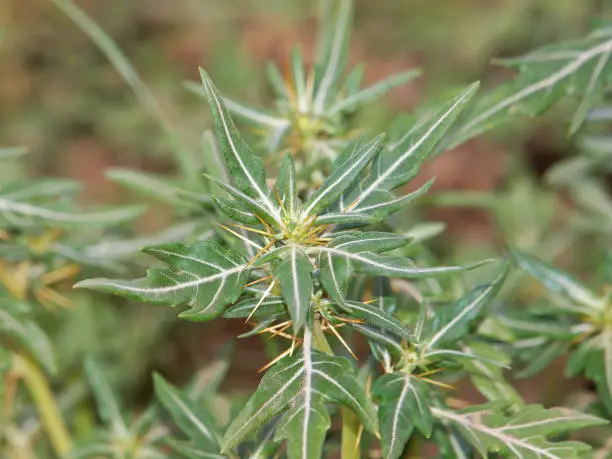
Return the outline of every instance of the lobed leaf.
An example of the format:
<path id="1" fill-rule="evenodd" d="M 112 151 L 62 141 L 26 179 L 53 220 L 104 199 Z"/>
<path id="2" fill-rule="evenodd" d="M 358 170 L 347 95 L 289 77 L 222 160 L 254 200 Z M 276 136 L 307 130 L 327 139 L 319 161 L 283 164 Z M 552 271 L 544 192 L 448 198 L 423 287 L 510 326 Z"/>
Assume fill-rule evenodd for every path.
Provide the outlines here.
<path id="1" fill-rule="evenodd" d="M 169 413 L 178 427 L 195 443 L 201 445 L 218 445 L 220 440 L 213 416 L 209 413 L 197 406 L 195 402 L 176 388 L 171 385 L 162 377 L 158 374 L 153 374 L 155 393 L 157 399 Z"/>
<path id="2" fill-rule="evenodd" d="M 583 456 L 590 448 L 587 444 L 571 441 L 549 442 L 547 437 L 592 426 L 604 424 L 605 420 L 589 415 L 563 408 L 545 409 L 539 405 L 530 405 L 513 414 L 506 415 L 502 412 L 497 412 L 493 407 L 485 405 L 481 407 L 475 407 L 463 412 L 458 412 L 432 407 L 431 412 L 444 423 L 449 423 L 457 427 L 464 438 L 476 448 L 482 457 L 487 457 L 487 452 L 496 452 L 510 457 L 524 458 L 577 459 Z"/>
<path id="3" fill-rule="evenodd" d="M 433 418 L 429 406 L 429 389 L 426 383 L 411 375 L 402 373 L 391 373 L 384 375 L 377 379 L 373 389 L 373 395 L 379 402 L 379 417 L 383 458 L 388 459 L 399 459 L 402 455 L 407 442 L 411 435 L 414 428 L 418 429 L 425 437 L 429 437 L 433 429 Z"/>
<path id="4" fill-rule="evenodd" d="M 289 439 L 288 451 L 290 459 L 299 458 L 319 458 L 323 439 L 322 432 L 327 430 L 328 417 L 324 414 L 322 401 L 339 403 L 348 407 L 358 414 L 367 431 L 377 431 L 377 424 L 374 408 L 356 378 L 352 367 L 346 359 L 327 355 L 311 349 L 311 332 L 306 329 L 304 333 L 304 343 L 301 355 L 284 358 L 265 374 L 257 390 L 231 424 L 226 431 L 222 447 L 224 453 L 229 451 L 275 416 L 285 412 L 284 422 L 277 436 Z"/>
<path id="5" fill-rule="evenodd" d="M 107 279 L 91 279 L 79 282 L 74 287 L 99 290 L 123 296 L 140 301 L 174 306 L 186 304 L 191 307 L 179 316 L 195 320 L 205 320 L 218 316 L 227 305 L 235 301 L 242 292 L 241 284 L 246 262 L 241 255 L 231 250 L 226 250 L 213 241 L 205 241 L 189 247 L 179 243 L 171 243 L 148 247 L 143 251 L 155 256 L 169 266 L 170 269 L 153 268 L 149 270 L 146 278 L 130 281 Z"/>

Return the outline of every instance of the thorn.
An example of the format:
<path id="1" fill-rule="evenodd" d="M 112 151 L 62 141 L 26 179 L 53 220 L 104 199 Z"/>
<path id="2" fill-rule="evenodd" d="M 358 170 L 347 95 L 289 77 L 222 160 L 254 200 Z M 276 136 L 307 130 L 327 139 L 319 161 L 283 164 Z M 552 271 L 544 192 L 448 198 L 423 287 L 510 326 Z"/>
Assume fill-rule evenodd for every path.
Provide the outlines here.
<path id="1" fill-rule="evenodd" d="M 218 227 L 219 226 L 233 235 L 238 238 L 242 240 L 248 244 L 260 250 L 262 249 L 262 247 L 249 239 L 238 233 L 234 231 L 228 227 L 220 223 L 217 223 Z"/>
<path id="2" fill-rule="evenodd" d="M 246 323 L 248 323 L 251 318 L 264 301 L 271 291 L 276 283 L 276 279 L 275 279 L 266 290 L 256 305 L 247 318 L 245 322 Z"/>
<path id="3" fill-rule="evenodd" d="M 271 275 L 256 280 L 252 282 L 246 284 L 241 287 L 244 288 L 263 282 L 264 282 L 273 278 L 275 276 Z"/>
<path id="4" fill-rule="evenodd" d="M 287 320 L 287 321 L 271 326 L 266 329 L 269 330 L 275 330 L 280 329 L 287 326 L 291 324 L 291 320 Z"/>
<path id="5" fill-rule="evenodd" d="M 285 216 L 288 216 L 288 214 L 285 207 L 280 195 L 275 185 L 274 184 L 273 189 L 276 195 L 278 201 Z"/>
<path id="6" fill-rule="evenodd" d="M 72 308 L 73 304 L 70 299 L 51 289 L 47 287 L 42 287 L 33 292 L 36 297 L 42 304 L 47 303 L 58 306 L 63 308 L 68 309 Z"/>
<path id="7" fill-rule="evenodd" d="M 262 224 L 267 230 L 270 234 L 273 234 L 274 232 L 270 226 L 258 215 L 255 212 L 254 214 L 255 216 Z"/>
<path id="8" fill-rule="evenodd" d="M 360 324 L 364 324 L 365 322 L 364 320 L 358 319 L 351 319 L 339 316 L 334 316 L 334 318 L 343 322 L 350 323 Z"/>
<path id="9" fill-rule="evenodd" d="M 420 379 L 430 384 L 441 387 L 443 388 L 452 390 L 456 390 L 456 387 L 443 383 L 439 381 L 432 380 L 428 378 L 420 377 Z"/>
<path id="10" fill-rule="evenodd" d="M 435 369 L 424 372 L 414 376 L 419 377 L 431 375 L 446 370 L 443 368 L 438 368 L 440 369 Z"/>
<path id="11" fill-rule="evenodd" d="M 332 332 L 338 339 L 342 344 L 348 351 L 355 360 L 359 360 L 355 354 L 338 332 L 334 327 L 333 325 L 328 322 L 330 329 Z"/>
<path id="12" fill-rule="evenodd" d="M 292 349 L 290 348 L 289 348 L 264 366 L 258 370 L 258 374 L 259 373 L 263 372 L 288 355 L 289 355 Z"/>
<path id="13" fill-rule="evenodd" d="M 292 323 L 290 320 L 289 323 L 285 325 L 281 328 L 276 331 L 276 334 L 279 336 L 285 337 L 289 337 L 289 339 L 293 339 L 293 335 L 290 335 L 286 333 L 284 333 L 290 326 L 291 328 Z M 270 337 L 271 338 L 274 336 Z"/>
<path id="14" fill-rule="evenodd" d="M 343 210 L 343 213 L 345 213 L 349 212 L 357 205 L 358 201 L 359 198 L 356 198 L 350 205 Z"/>
<path id="15" fill-rule="evenodd" d="M 232 223 L 230 224 L 233 226 L 248 231 L 265 236 L 269 238 L 273 238 L 275 236 L 272 234 L 268 233 L 268 232 L 252 228 L 243 225 Z"/>
<path id="16" fill-rule="evenodd" d="M 75 264 L 69 264 L 60 268 L 42 275 L 40 279 L 43 285 L 49 285 L 66 279 L 72 277 L 77 274 L 80 270 L 79 266 Z"/>
<path id="17" fill-rule="evenodd" d="M 253 258 L 244 266 L 243 270 L 246 269 L 254 263 L 263 253 L 268 251 L 268 249 L 272 247 L 276 242 L 276 240 L 272 239 L 265 247 L 261 248 L 257 254 L 253 256 Z"/>

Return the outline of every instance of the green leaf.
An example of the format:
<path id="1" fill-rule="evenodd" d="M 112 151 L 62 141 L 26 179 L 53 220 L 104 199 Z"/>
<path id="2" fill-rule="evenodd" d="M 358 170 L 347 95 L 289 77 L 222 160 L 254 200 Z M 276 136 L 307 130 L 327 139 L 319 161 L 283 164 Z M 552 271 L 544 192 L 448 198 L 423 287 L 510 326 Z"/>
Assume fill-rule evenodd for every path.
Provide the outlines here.
<path id="1" fill-rule="evenodd" d="M 117 169 L 109 169 L 105 174 L 108 178 L 118 183 L 150 197 L 176 206 L 194 210 L 200 210 L 204 207 L 210 207 L 212 204 L 212 199 L 207 195 L 190 190 L 174 183 L 165 177 L 133 170 L 116 168 Z"/>
<path id="2" fill-rule="evenodd" d="M 508 272 L 508 266 L 506 265 L 498 276 L 488 284 L 475 288 L 464 296 L 455 304 L 438 313 L 436 322 L 437 328 L 427 343 L 427 348 L 433 349 L 449 345 L 455 343 L 469 332 L 470 326 L 481 314 L 483 310 L 492 300 L 497 294 L 501 288 Z"/>
<path id="3" fill-rule="evenodd" d="M 503 63 L 517 67 L 521 72 L 520 76 L 483 96 L 475 106 L 470 118 L 465 122 L 453 137 L 452 145 L 457 145 L 498 125 L 520 114 L 535 116 L 545 111 L 566 94 L 578 95 L 582 100 L 575 115 L 570 132 L 574 132 L 580 126 L 593 102 L 599 98 L 612 70 L 610 55 L 612 48 L 612 28 L 608 27 L 593 31 L 586 39 L 546 46 L 523 57 L 502 61 Z"/>
<path id="4" fill-rule="evenodd" d="M 262 109 L 253 107 L 241 102 L 240 102 L 224 97 L 223 100 L 227 109 L 235 115 L 240 117 L 245 120 L 258 125 L 274 129 L 282 129 L 287 127 L 290 125 L 290 121 L 273 115 L 267 111 Z M 201 94 L 201 87 L 194 84 L 198 89 Z"/>
<path id="5" fill-rule="evenodd" d="M 309 94 L 306 87 L 307 86 L 304 65 L 300 49 L 296 47 L 293 50 L 291 54 L 291 68 L 292 76 L 295 92 L 295 97 L 297 100 L 297 109 L 299 113 L 304 114 L 308 113 L 310 107 L 310 103 L 312 98 L 312 94 Z"/>
<path id="6" fill-rule="evenodd" d="M 351 94 L 347 97 L 338 101 L 329 109 L 328 114 L 333 115 L 337 113 L 355 110 L 359 106 L 382 96 L 394 87 L 402 85 L 415 78 L 421 75 L 421 71 L 413 69 L 392 75 L 381 80 L 368 87 Z"/>
<path id="7" fill-rule="evenodd" d="M 229 451 L 275 416 L 285 412 L 283 425 L 276 436 L 289 439 L 288 451 L 290 459 L 299 458 L 319 458 L 324 435 L 329 419 L 324 413 L 323 401 L 343 404 L 358 414 L 366 430 L 373 432 L 378 429 L 374 407 L 357 380 L 353 369 L 349 361 L 343 358 L 330 356 L 311 349 L 311 333 L 307 328 L 304 333 L 304 344 L 301 354 L 284 358 L 265 374 L 257 390 L 227 429 L 222 446 L 223 453 Z"/>
<path id="8" fill-rule="evenodd" d="M 274 62 L 270 61 L 266 63 L 266 74 L 271 87 L 277 98 L 284 100 L 289 100 L 289 91 L 285 82 L 285 80 L 278 66 Z"/>
<path id="9" fill-rule="evenodd" d="M 351 226 L 363 226 L 378 222 L 380 219 L 369 214 L 348 212 L 331 212 L 318 216 L 315 220 L 315 225 L 324 225 L 335 224 Z"/>
<path id="10" fill-rule="evenodd" d="M 297 182 L 295 166 L 293 159 L 290 154 L 287 154 L 284 159 L 281 165 L 275 185 L 285 209 L 291 219 L 295 218 L 298 204 L 297 189 Z"/>
<path id="11" fill-rule="evenodd" d="M 13 201 L 28 202 L 32 203 L 40 201 L 48 201 L 52 198 L 63 198 L 67 196 L 72 196 L 83 188 L 78 183 L 71 180 L 53 179 L 37 179 L 35 180 L 21 180 L 11 182 L 0 189 L 0 195 L 4 198 Z"/>
<path id="12" fill-rule="evenodd" d="M 586 287 L 569 275 L 547 264 L 534 256 L 518 250 L 512 247 L 509 251 L 516 264 L 523 270 L 543 283 L 546 288 L 552 292 L 568 297 L 579 304 L 589 308 L 594 308 L 599 309 L 604 306 L 602 300 L 595 295 Z"/>
<path id="13" fill-rule="evenodd" d="M 504 379 L 502 365 L 510 365 L 511 359 L 504 353 L 487 343 L 474 342 L 463 348 L 464 352 L 474 355 L 475 359 L 465 360 L 463 363 L 464 368 L 469 372 L 471 381 L 482 395 L 492 402 L 496 402 L 502 400 L 507 401 L 517 406 L 522 406 L 524 403 L 520 395 L 513 386 Z"/>
<path id="14" fill-rule="evenodd" d="M 208 413 L 200 407 L 191 399 L 166 381 L 158 374 L 153 375 L 156 398 L 168 412 L 172 417 L 177 426 L 193 441 L 198 444 L 203 445 L 209 444 L 218 445 L 220 440 L 212 414 Z"/>
<path id="15" fill-rule="evenodd" d="M 531 344 L 529 351 L 525 356 L 520 357 L 527 362 L 527 365 L 519 371 L 515 373 L 515 378 L 530 378 L 537 374 L 549 366 L 554 360 L 567 353 L 570 348 L 570 343 L 562 341 L 554 341 L 548 342 L 543 338 L 541 343 Z"/>
<path id="16" fill-rule="evenodd" d="M 397 338 L 380 330 L 380 328 L 355 323 L 350 325 L 360 333 L 369 338 L 370 340 L 383 347 L 394 357 L 399 360 L 403 359 L 404 355 L 404 350 L 399 343 Z"/>
<path id="17" fill-rule="evenodd" d="M 600 396 L 601 400 L 605 405 L 609 413 L 612 414 L 612 327 L 607 327 L 602 333 L 595 337 L 591 338 L 592 342 L 588 344 L 587 352 L 584 355 L 585 376 L 595 382 L 597 387 L 597 391 Z M 587 346 L 586 342 L 581 346 Z"/>
<path id="18" fill-rule="evenodd" d="M 489 405 L 458 412 L 432 407 L 431 412 L 444 423 L 449 423 L 457 427 L 465 439 L 469 442 L 485 457 L 487 452 L 496 452 L 510 457 L 521 458 L 580 459 L 590 448 L 587 444 L 571 441 L 549 442 L 547 437 L 577 430 L 587 427 L 604 424 L 605 420 L 589 415 L 563 408 L 545 409 L 539 405 L 531 405 L 522 408 L 514 414 L 508 415 L 497 412 Z"/>
<path id="19" fill-rule="evenodd" d="M 430 267 L 421 268 L 417 267 L 413 261 L 405 257 L 393 256 L 383 256 L 368 252 L 364 252 L 356 254 L 340 249 L 328 247 L 311 249 L 317 251 L 321 254 L 325 254 L 329 253 L 338 257 L 344 257 L 352 263 L 356 271 L 367 273 L 373 275 L 415 279 L 433 277 L 446 275 L 476 268 L 491 261 L 487 260 L 463 267 L 462 266 Z"/>
<path id="20" fill-rule="evenodd" d="M 379 307 L 365 303 L 352 301 L 348 301 L 347 305 L 350 309 L 350 316 L 363 320 L 366 323 L 379 328 L 401 338 L 405 338 L 410 341 L 414 340 L 413 333 L 405 327 L 403 323 Z"/>
<path id="21" fill-rule="evenodd" d="M 259 224 L 260 222 L 254 213 L 247 207 L 237 200 L 233 200 L 218 196 L 214 196 L 213 201 L 219 210 L 231 219 L 246 224 Z"/>
<path id="22" fill-rule="evenodd" d="M 265 209 L 274 217 L 275 221 L 280 222 L 280 215 L 277 207 L 269 198 L 269 192 L 267 188 L 264 169 L 262 160 L 254 154 L 239 134 L 220 95 L 205 72 L 200 70 L 204 88 L 209 102 L 216 132 L 229 173 L 241 191 L 258 200 Z"/>
<path id="23" fill-rule="evenodd" d="M 155 268 L 149 270 L 146 278 L 130 281 L 107 279 L 90 279 L 78 283 L 74 287 L 100 290 L 140 301 L 174 306 L 186 304 L 192 308 L 179 315 L 193 320 L 205 320 L 218 316 L 226 306 L 236 300 L 242 292 L 242 275 L 246 262 L 240 254 L 223 248 L 213 241 L 205 241 L 189 247 L 179 243 L 162 244 L 144 249 L 145 252 L 155 256 L 168 265 L 170 269 Z"/>
<path id="24" fill-rule="evenodd" d="M 425 194 L 430 189 L 436 179 L 432 178 L 423 185 L 413 192 L 407 194 L 396 198 L 392 193 L 384 193 L 380 195 L 380 201 L 376 201 L 372 200 L 371 204 L 365 205 L 360 208 L 359 212 L 363 214 L 372 215 L 373 217 L 381 219 L 399 210 L 414 200 Z"/>
<path id="25" fill-rule="evenodd" d="M 144 208 L 140 206 L 133 206 L 87 212 L 60 209 L 50 205 L 39 205 L 12 199 L 0 194 L 0 217 L 5 219 L 15 226 L 24 227 L 41 224 L 63 228 L 80 228 L 103 227 L 129 221 L 143 213 Z"/>
<path id="26" fill-rule="evenodd" d="M 351 146 L 350 148 L 354 149 L 351 154 L 347 156 L 346 160 L 336 165 L 330 175 L 324 182 L 318 190 L 314 193 L 303 211 L 306 216 L 317 214 L 328 207 L 338 199 L 347 188 L 351 185 L 375 154 L 379 152 L 383 145 L 383 136 L 379 136 L 371 141 L 362 145 Z"/>
<path id="27" fill-rule="evenodd" d="M 184 442 L 175 440 L 171 438 L 167 438 L 165 441 L 172 449 L 178 453 L 183 457 L 190 459 L 227 459 L 227 456 L 212 452 L 205 451 L 201 446 L 195 446 L 191 444 Z"/>
<path id="28" fill-rule="evenodd" d="M 294 332 L 297 334 L 304 324 L 310 307 L 310 303 L 312 292 L 312 272 L 314 268 L 307 255 L 296 245 L 292 245 L 286 258 L 275 264 L 272 271 L 274 275 L 278 280 L 292 320 Z"/>
<path id="29" fill-rule="evenodd" d="M 234 205 L 234 208 L 238 209 L 242 207 L 246 207 L 252 212 L 271 225 L 278 227 L 280 224 L 281 228 L 283 224 L 276 220 L 275 214 L 270 212 L 264 204 L 230 185 L 213 179 L 217 185 L 237 201 Z M 217 199 L 216 195 L 213 199 Z"/>
<path id="30" fill-rule="evenodd" d="M 175 154 L 181 170 L 185 176 L 192 179 L 198 176 L 197 169 L 193 168 L 193 156 L 181 141 L 174 128 L 169 121 L 157 99 L 143 81 L 132 64 L 113 39 L 80 8 L 72 0 L 52 0 L 54 4 L 66 14 L 96 45 L 107 58 L 117 72 L 131 88 L 141 104 L 154 118 L 166 136 Z"/>
<path id="31" fill-rule="evenodd" d="M 47 336 L 41 328 L 32 320 L 27 317 L 16 314 L 9 308 L 10 304 L 6 304 L 4 301 L 0 305 L 0 346 L 3 339 L 7 337 L 29 352 L 36 361 L 50 374 L 56 374 L 57 368 L 53 348 Z"/>
<path id="32" fill-rule="evenodd" d="M 313 110 L 315 114 L 322 115 L 332 100 L 337 83 L 345 69 L 348 56 L 348 48 L 353 9 L 353 0 L 339 0 L 334 2 L 328 2 L 326 11 L 324 13 L 324 22 L 317 52 L 318 59 L 317 66 L 317 78 Z"/>
<path id="33" fill-rule="evenodd" d="M 129 437 L 129 431 L 122 416 L 118 400 L 115 398 L 114 393 L 100 367 L 91 359 L 85 360 L 85 373 L 95 399 L 101 420 L 109 427 L 113 430 L 114 434 L 121 438 L 125 438 Z"/>
<path id="34" fill-rule="evenodd" d="M 370 231 L 366 232 L 359 232 L 349 235 L 342 235 L 337 237 L 330 243 L 329 247 L 347 251 L 353 253 L 369 252 L 378 253 L 384 252 L 402 247 L 409 243 L 410 239 L 404 236 L 393 233 L 377 231 Z"/>
<path id="35" fill-rule="evenodd" d="M 355 212 L 361 212 L 362 209 L 381 202 L 390 200 L 390 191 L 397 187 L 406 183 L 416 176 L 422 162 L 430 155 L 460 114 L 465 108 L 477 90 L 479 84 L 475 83 L 470 86 L 453 99 L 429 114 L 400 140 L 381 152 L 375 160 L 370 173 L 363 185 L 350 197 L 344 202 Z"/>
<path id="36" fill-rule="evenodd" d="M 300 391 L 292 401 L 290 409 L 284 415 L 279 422 L 279 427 L 275 436 L 276 440 L 288 439 L 288 458 L 293 459 L 321 459 L 325 435 L 331 424 L 330 417 L 325 406 L 326 396 L 323 390 L 323 381 L 318 381 L 312 356 L 312 336 L 309 330 L 306 330 L 304 335 L 303 352 L 303 384 Z"/>
<path id="37" fill-rule="evenodd" d="M 259 318 L 282 313 L 286 311 L 286 306 L 284 298 L 280 297 L 270 297 L 262 299 L 257 297 L 243 300 L 228 308 L 223 315 L 224 318 L 248 318 L 253 310 L 257 305 L 257 310 L 253 316 L 254 317 Z"/>
<path id="38" fill-rule="evenodd" d="M 431 435 L 433 427 L 433 418 L 428 404 L 429 390 L 426 383 L 408 374 L 400 373 L 390 373 L 378 378 L 373 388 L 373 396 L 379 400 L 379 419 L 381 432 L 381 441 L 383 448 L 383 458 L 388 459 L 399 459 L 402 455 L 405 446 L 415 427 L 427 438 Z"/>

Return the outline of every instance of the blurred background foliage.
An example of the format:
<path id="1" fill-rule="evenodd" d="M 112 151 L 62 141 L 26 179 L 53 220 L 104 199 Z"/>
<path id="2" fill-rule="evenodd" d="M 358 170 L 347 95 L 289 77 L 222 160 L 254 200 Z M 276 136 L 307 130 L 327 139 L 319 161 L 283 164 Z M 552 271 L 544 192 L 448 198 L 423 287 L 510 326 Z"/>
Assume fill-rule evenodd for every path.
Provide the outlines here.
<path id="1" fill-rule="evenodd" d="M 3 145 L 24 145 L 30 152 L 21 171 L 5 170 L 3 174 L 71 177 L 84 184 L 83 202 L 124 204 L 143 200 L 104 178 L 107 168 L 122 167 L 172 174 L 174 165 L 167 138 L 98 48 L 66 15 L 47 0 L 4 0 L 0 5 L 0 137 Z M 207 103 L 184 88 L 185 81 L 198 81 L 198 65 L 206 69 L 224 94 L 259 105 L 268 106 L 273 96 L 264 81 L 265 61 L 273 60 L 286 70 L 293 45 L 299 42 L 307 57 L 313 51 L 316 22 L 314 2 L 277 0 L 105 0 L 82 0 L 77 2 L 120 46 L 160 102 L 162 110 L 188 146 L 200 149 L 201 135 L 210 125 Z M 425 99 L 479 78 L 487 88 L 511 77 L 513 71 L 492 65 L 492 59 L 522 54 L 546 43 L 586 35 L 592 18 L 612 15 L 612 2 L 601 0 L 358 0 L 350 60 L 366 62 L 366 83 L 407 68 L 423 68 L 424 76 L 392 91 L 389 96 L 359 112 L 355 123 L 378 132 L 399 112 L 409 112 Z M 434 251 L 444 258 L 478 258 L 511 242 L 534 250 L 546 258 L 586 270 L 597 257 L 577 257 L 578 250 L 595 250 L 593 245 L 576 239 L 574 231 L 567 236 L 557 227 L 568 211 L 563 194 L 569 191 L 543 176 L 548 167 L 579 151 L 584 145 L 566 137 L 572 105 L 564 102 L 538 120 L 518 120 L 491 135 L 467 143 L 425 165 L 420 184 L 436 175 L 431 196 L 423 200 L 412 222 L 421 219 L 444 222 L 448 230 L 431 241 Z M 136 406 L 145 402 L 152 386 L 148 373 L 156 368 L 178 384 L 203 365 L 226 339 L 245 330 L 241 320 L 196 324 L 172 320 L 175 313 L 130 305 L 114 297 L 70 293 L 68 283 L 63 288 L 72 300 L 71 310 L 41 314 L 57 345 L 63 371 L 78 373 L 85 354 L 94 353 L 114 369 L 112 374 L 131 395 Z M 254 387 L 257 369 L 267 360 L 261 340 L 252 338 L 238 342 L 229 388 Z M 173 212 L 164 205 L 150 203 L 150 210 L 134 224 L 133 233 L 145 236 L 172 223 Z M 552 404 L 563 397 L 543 381 L 519 384 L 527 399 Z M 551 380 L 560 376 L 553 369 L 539 378 Z M 557 228 L 554 239 L 546 235 L 551 227 Z"/>

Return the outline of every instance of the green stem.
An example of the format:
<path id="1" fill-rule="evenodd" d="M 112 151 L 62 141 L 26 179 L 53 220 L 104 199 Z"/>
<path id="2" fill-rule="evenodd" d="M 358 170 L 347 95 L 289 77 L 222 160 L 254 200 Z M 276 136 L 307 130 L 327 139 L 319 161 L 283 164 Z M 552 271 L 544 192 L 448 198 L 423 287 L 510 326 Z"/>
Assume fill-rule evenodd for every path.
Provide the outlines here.
<path id="1" fill-rule="evenodd" d="M 53 448 L 58 457 L 65 457 L 72 447 L 72 441 L 58 407 L 51 391 L 45 375 L 30 359 L 22 355 L 16 353 L 13 357 L 15 371 L 23 380 L 31 394 Z"/>
<path id="2" fill-rule="evenodd" d="M 341 459 L 360 459 L 359 445 L 361 430 L 361 425 L 357 416 L 350 409 L 341 407 L 342 425 L 342 431 L 341 454 Z M 333 350 L 329 344 L 318 320 L 315 319 L 313 329 L 313 344 L 315 349 L 333 356 Z"/>

